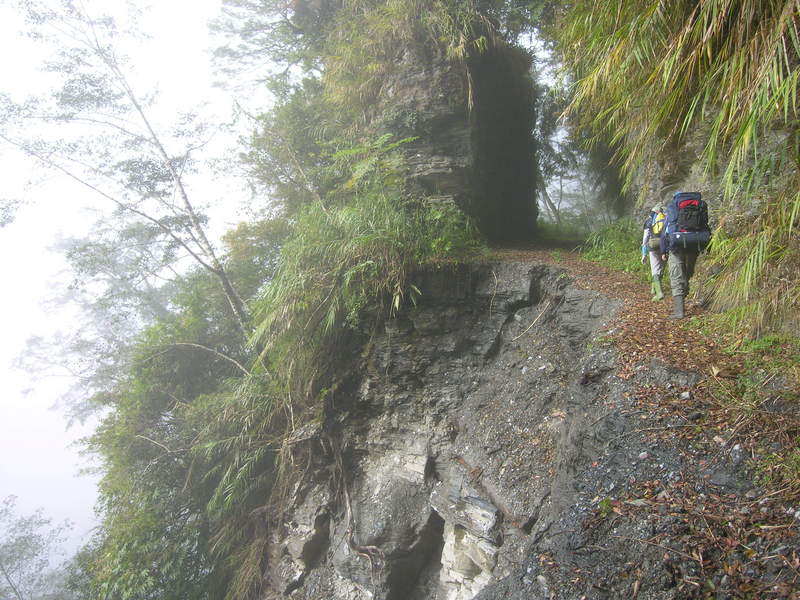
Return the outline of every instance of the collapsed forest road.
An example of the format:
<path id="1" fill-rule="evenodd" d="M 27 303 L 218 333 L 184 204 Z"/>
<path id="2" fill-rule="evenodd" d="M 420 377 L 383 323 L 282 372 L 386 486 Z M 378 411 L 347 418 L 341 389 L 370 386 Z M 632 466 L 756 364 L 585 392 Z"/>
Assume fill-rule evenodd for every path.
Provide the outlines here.
<path id="1" fill-rule="evenodd" d="M 417 305 L 393 319 L 369 343 L 353 376 L 331 395 L 327 445 L 309 445 L 307 477 L 294 496 L 285 530 L 276 533 L 272 583 L 292 598 L 419 600 L 580 599 L 800 598 L 800 506 L 756 486 L 750 473 L 748 423 L 730 423 L 723 399 L 716 398 L 709 381 L 737 367 L 710 339 L 668 320 L 668 305 L 651 303 L 645 286 L 626 273 L 613 272 L 563 250 L 499 251 L 487 264 L 444 267 L 421 274 L 416 283 L 422 293 Z M 778 401 L 767 409 L 794 419 Z M 340 465 L 331 477 L 331 462 Z"/>

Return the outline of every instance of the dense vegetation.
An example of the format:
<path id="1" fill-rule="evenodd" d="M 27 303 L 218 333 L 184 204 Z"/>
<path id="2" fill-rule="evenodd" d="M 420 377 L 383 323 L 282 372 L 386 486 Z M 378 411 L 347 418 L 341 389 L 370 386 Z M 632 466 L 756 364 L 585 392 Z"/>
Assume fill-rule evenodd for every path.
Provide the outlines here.
<path id="1" fill-rule="evenodd" d="M 522 35 L 537 32 L 564 65 L 564 80 L 549 92 L 531 78 L 530 102 L 537 102 L 538 118 L 525 133 L 536 136 L 537 160 L 528 167 L 553 220 L 585 231 L 627 210 L 634 196 L 646 203 L 677 185 L 695 184 L 709 190 L 717 224 L 708 278 L 714 304 L 750 331 L 766 330 L 798 307 L 799 142 L 796 99 L 799 55 L 797 2 L 663 2 L 609 0 L 565 3 L 514 0 L 300 0 L 296 2 L 229 0 L 217 27 L 234 35 L 235 42 L 218 53 L 229 69 L 251 64 L 263 69 L 276 103 L 258 117 L 242 159 L 254 188 L 272 200 L 269 211 L 229 232 L 218 255 L 204 239 L 204 217 L 188 201 L 162 218 L 127 200 L 130 194 L 170 202 L 182 188 L 183 169 L 191 167 L 190 153 L 169 155 L 152 130 L 135 140 L 157 148 L 155 158 L 119 161 L 125 180 L 118 210 L 128 218 L 108 239 L 69 246 L 71 261 L 93 286 L 103 273 L 107 292 L 91 307 L 98 316 L 125 309 L 125 329 L 110 329 L 90 346 L 99 366 L 83 405 L 104 414 L 103 422 L 86 446 L 102 460 L 99 533 L 75 560 L 72 583 L 80 597 L 125 599 L 247 599 L 262 594 L 271 530 L 280 526 L 280 503 L 301 467 L 302 439 L 324 433 L 329 399 L 349 367 L 338 349 L 356 349 L 375 324 L 416 297 L 409 275 L 420 267 L 473 257 L 483 245 L 475 222 L 452 203 L 442 202 L 407 183 L 407 150 L 417 141 L 392 130 L 384 84 L 398 69 L 403 50 L 411 45 L 438 56 L 466 81 L 465 114 L 474 108 L 473 59 L 496 48 L 517 48 Z M 574 178 L 589 173 L 588 200 L 573 219 L 547 192 L 547 180 Z M 629 221 L 612 225 L 616 237 L 594 236 L 597 252 L 638 257 Z M 68 115 L 103 104 L 97 93 L 104 81 L 77 71 L 67 90 L 90 84 Z M 175 249 L 196 252 L 197 263 L 155 290 L 150 275 L 176 268 Z M 117 251 L 121 242 L 147 251 L 134 258 Z M 555 118 L 567 104 L 568 140 Z M 91 48 L 109 64 L 121 72 L 99 45 Z M 132 90 L 115 87 L 115 102 Z M 75 344 L 72 353 L 86 353 L 86 345 Z"/>
<path id="2" fill-rule="evenodd" d="M 605 142 L 611 141 L 624 163 L 628 182 L 643 197 L 659 197 L 676 186 L 690 184 L 705 191 L 712 202 L 717 224 L 712 252 L 713 275 L 709 275 L 714 307 L 729 311 L 734 322 L 757 332 L 783 323 L 795 329 L 800 289 L 796 266 L 800 261 L 797 231 L 800 203 L 798 115 L 797 97 L 800 49 L 798 6 L 794 1 L 752 1 L 736 3 L 725 1 L 660 3 L 647 1 L 609 2 L 576 2 L 565 15 L 559 37 L 564 59 L 576 77 L 570 113 L 577 125 Z"/>

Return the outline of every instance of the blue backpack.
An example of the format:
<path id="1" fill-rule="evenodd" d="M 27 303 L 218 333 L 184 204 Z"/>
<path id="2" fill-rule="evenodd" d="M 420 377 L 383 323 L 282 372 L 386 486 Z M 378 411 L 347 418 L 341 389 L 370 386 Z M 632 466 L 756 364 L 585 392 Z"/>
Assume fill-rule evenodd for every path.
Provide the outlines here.
<path id="1" fill-rule="evenodd" d="M 707 204 L 702 200 L 700 192 L 676 192 L 667 209 L 665 234 L 668 245 L 667 249 L 701 251 L 705 250 L 711 239 L 711 234 L 708 223 L 708 211 Z"/>

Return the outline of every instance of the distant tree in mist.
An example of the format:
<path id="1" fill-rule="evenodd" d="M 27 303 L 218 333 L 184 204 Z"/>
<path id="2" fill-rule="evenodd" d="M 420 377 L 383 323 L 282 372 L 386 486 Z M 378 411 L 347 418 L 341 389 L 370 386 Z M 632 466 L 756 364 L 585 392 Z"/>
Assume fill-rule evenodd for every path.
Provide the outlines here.
<path id="1" fill-rule="evenodd" d="M 64 540 L 64 534 L 70 527 L 68 522 L 56 526 L 39 510 L 28 516 L 18 514 L 16 508 L 16 497 L 8 496 L 0 504 L 0 598 L 12 600 L 67 600 L 72 597 L 60 587 L 61 573 L 50 565 L 57 555 L 60 545 Z"/>
<path id="2" fill-rule="evenodd" d="M 89 5 L 68 0 L 57 5 L 35 0 L 18 0 L 15 7 L 26 16 L 28 36 L 54 49 L 53 57 L 46 65 L 47 81 L 52 83 L 52 91 L 30 98 L 16 98 L 10 93 L 0 93 L 0 142 L 17 149 L 54 172 L 82 185 L 93 198 L 101 199 L 116 210 L 113 221 L 121 229 L 137 226 L 147 230 L 149 246 L 171 250 L 173 261 L 186 257 L 212 274 L 221 287 L 243 333 L 248 329 L 249 316 L 245 304 L 230 279 L 216 248 L 208 236 L 205 209 L 220 200 L 192 182 L 201 165 L 199 156 L 214 134 L 216 129 L 193 115 L 159 111 L 155 93 L 137 80 L 123 50 L 131 34 L 118 28 L 112 17 L 91 14 Z M 3 216 L 13 208 L 5 202 Z"/>

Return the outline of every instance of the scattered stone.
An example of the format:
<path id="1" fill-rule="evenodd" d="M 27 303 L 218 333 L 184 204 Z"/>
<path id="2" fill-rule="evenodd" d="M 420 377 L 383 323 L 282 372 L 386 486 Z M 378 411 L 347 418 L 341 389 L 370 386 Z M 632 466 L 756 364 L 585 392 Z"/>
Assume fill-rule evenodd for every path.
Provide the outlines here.
<path id="1" fill-rule="evenodd" d="M 691 391 L 684 391 L 679 395 L 680 400 L 687 401 L 692 399 L 693 395 Z"/>
<path id="2" fill-rule="evenodd" d="M 542 575 L 538 575 L 536 579 L 541 587 L 542 591 L 543 600 L 547 600 L 550 598 L 550 594 L 549 589 L 546 578 Z"/>

